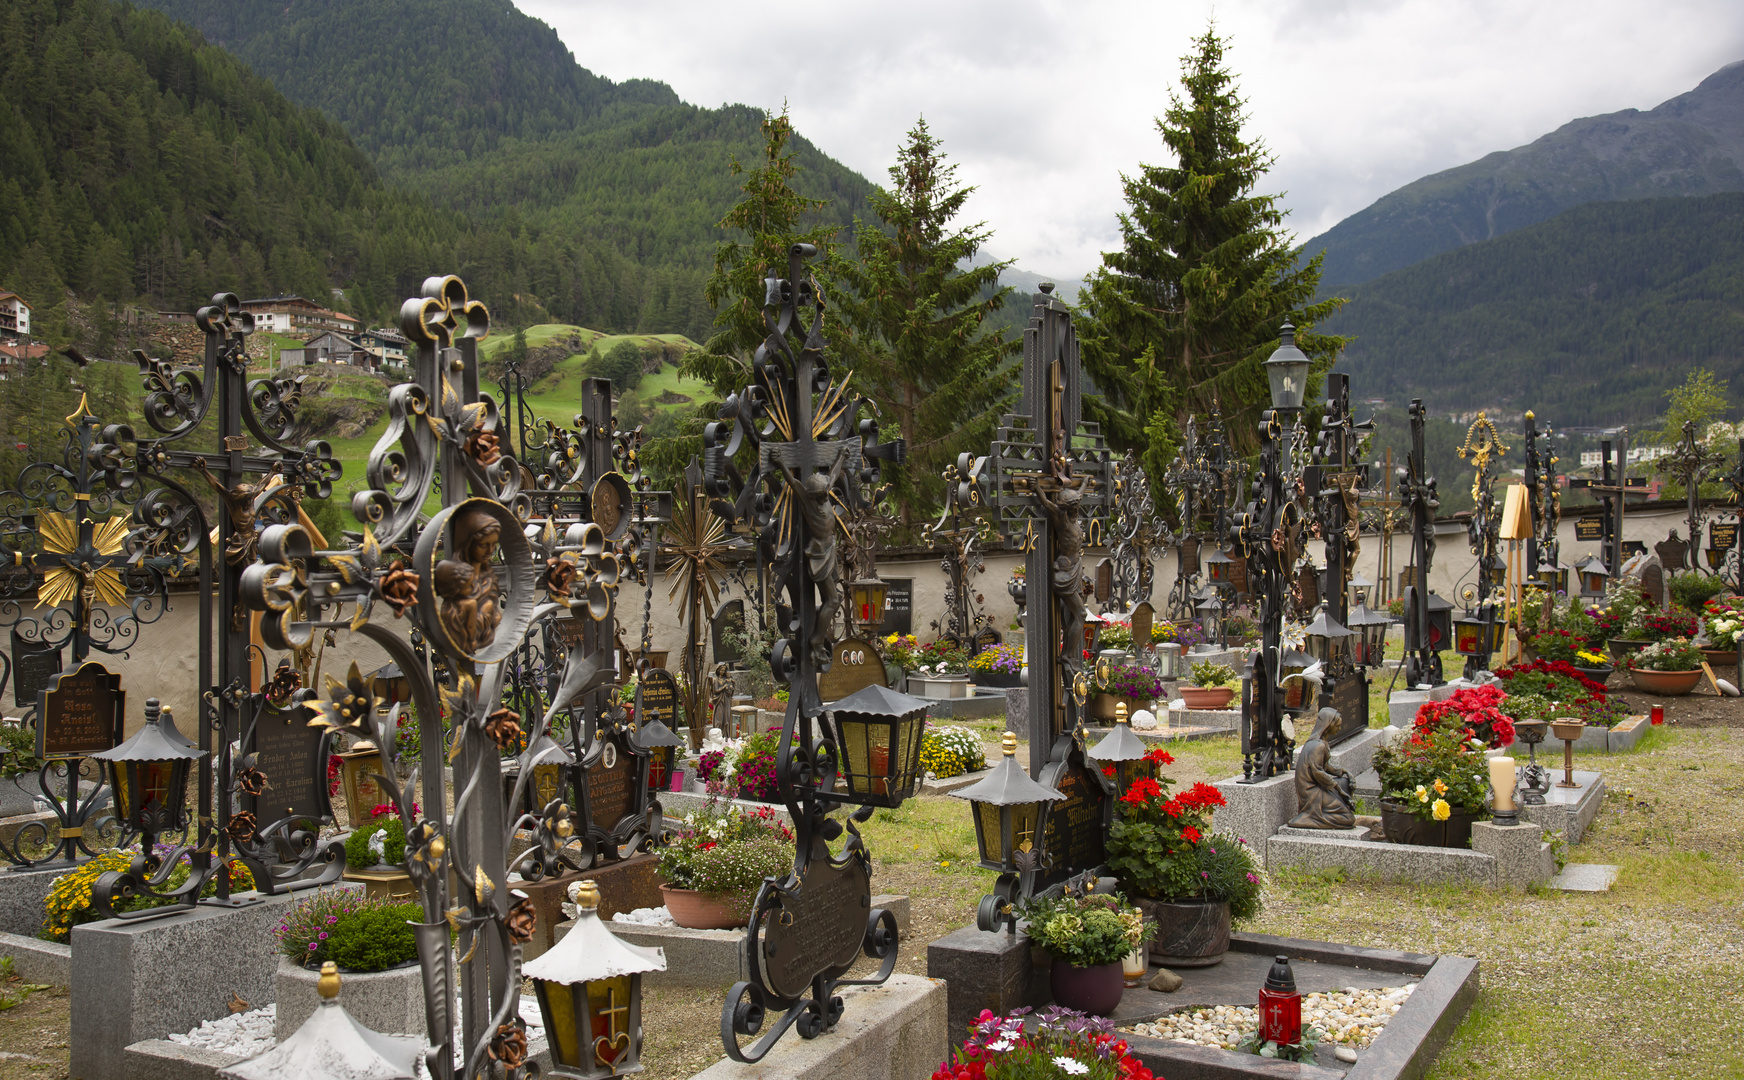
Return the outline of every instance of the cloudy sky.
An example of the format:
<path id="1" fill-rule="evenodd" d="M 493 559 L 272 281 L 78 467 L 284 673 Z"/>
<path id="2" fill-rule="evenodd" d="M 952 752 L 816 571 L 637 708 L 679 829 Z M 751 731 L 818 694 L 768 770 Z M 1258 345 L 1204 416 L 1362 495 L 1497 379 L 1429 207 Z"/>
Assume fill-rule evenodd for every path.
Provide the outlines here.
<path id="1" fill-rule="evenodd" d="M 914 118 L 923 113 L 965 181 L 979 186 L 968 210 L 996 230 L 990 249 L 1031 271 L 1077 278 L 1117 241 L 1120 172 L 1163 159 L 1154 124 L 1177 83 L 1180 56 L 1213 15 L 1232 47 L 1228 59 L 1251 109 L 1250 127 L 1278 158 L 1267 187 L 1285 192 L 1290 226 L 1305 240 L 1410 180 L 1533 140 L 1575 117 L 1652 106 L 1694 87 L 1707 73 L 1744 57 L 1744 4 L 1734 0 L 1243 0 L 926 2 L 826 3 L 767 9 L 709 0 L 515 0 L 521 9 L 553 25 L 584 67 L 614 79 L 649 77 L 668 82 L 685 100 L 706 106 L 735 101 L 777 110 L 785 99 L 799 130 L 831 155 L 880 183 Z M 786 24 L 754 16 L 779 9 L 792 14 Z"/>

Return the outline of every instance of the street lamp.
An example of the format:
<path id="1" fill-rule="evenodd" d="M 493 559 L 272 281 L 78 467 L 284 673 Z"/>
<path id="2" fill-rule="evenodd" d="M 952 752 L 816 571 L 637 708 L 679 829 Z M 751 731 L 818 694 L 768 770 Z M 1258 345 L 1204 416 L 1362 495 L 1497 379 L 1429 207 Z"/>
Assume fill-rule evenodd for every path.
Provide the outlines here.
<path id="1" fill-rule="evenodd" d="M 1294 344 L 1294 326 L 1287 322 L 1281 326 L 1279 346 L 1264 364 L 1269 381 L 1272 407 L 1280 412 L 1293 413 L 1300 411 L 1303 407 L 1310 361 Z"/>
<path id="2" fill-rule="evenodd" d="M 615 937 L 597 915 L 601 895 L 594 880 L 583 880 L 574 888 L 578 915 L 562 939 L 552 948 L 522 966 L 522 975 L 532 980 L 543 1019 L 554 1067 L 548 1075 L 565 1080 L 592 1080 L 640 1072 L 642 976 L 645 972 L 667 970 L 663 949 L 631 945 Z"/>
<path id="3" fill-rule="evenodd" d="M 831 706 L 843 778 L 848 786 L 847 801 L 865 805 L 894 808 L 913 794 L 920 769 L 921 751 L 928 703 L 923 699 L 900 693 L 875 683 L 854 693 Z"/>
<path id="4" fill-rule="evenodd" d="M 1015 933 L 1016 917 L 1012 902 L 1016 894 L 1019 875 L 1039 870 L 1050 860 L 1042 846 L 1046 831 L 1048 803 L 1065 798 L 1061 792 L 1036 781 L 1016 762 L 1017 735 L 1008 731 L 1002 738 L 1002 759 L 989 776 L 950 795 L 970 801 L 981 867 L 1001 873 L 994 892 L 983 897 L 978 908 L 977 927 L 990 932 L 1004 924 L 1008 933 Z"/>

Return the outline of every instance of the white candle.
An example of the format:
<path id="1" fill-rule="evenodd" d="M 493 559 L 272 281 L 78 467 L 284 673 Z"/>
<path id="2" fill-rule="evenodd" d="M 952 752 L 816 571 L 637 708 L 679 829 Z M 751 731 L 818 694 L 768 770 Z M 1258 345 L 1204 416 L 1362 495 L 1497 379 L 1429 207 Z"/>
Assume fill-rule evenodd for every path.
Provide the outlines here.
<path id="1" fill-rule="evenodd" d="M 1494 793 L 1493 808 L 1496 813 L 1516 810 L 1515 799 L 1516 767 L 1515 759 L 1505 756 L 1499 756 L 1488 759 L 1490 782 Z"/>

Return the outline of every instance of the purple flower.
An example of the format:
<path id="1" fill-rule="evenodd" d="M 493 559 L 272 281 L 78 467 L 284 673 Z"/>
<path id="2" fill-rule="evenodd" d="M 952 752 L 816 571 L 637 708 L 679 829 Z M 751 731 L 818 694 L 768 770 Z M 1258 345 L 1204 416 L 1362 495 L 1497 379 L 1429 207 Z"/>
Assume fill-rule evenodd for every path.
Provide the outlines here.
<path id="1" fill-rule="evenodd" d="M 328 936 L 327 932 L 323 931 L 319 933 L 318 938 L 321 940 L 325 940 Z"/>
<path id="2" fill-rule="evenodd" d="M 1202 871 L 1202 877 L 1209 879 L 1209 875 L 1208 871 Z"/>
<path id="3" fill-rule="evenodd" d="M 311 942 L 308 947 L 310 951 L 316 951 L 318 948 L 318 944 L 314 942 Z"/>

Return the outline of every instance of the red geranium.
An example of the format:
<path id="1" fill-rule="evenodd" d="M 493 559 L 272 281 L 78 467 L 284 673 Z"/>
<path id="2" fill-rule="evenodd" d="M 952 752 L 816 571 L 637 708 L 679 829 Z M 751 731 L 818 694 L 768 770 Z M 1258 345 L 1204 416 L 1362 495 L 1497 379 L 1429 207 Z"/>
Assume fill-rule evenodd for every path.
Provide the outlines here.
<path id="1" fill-rule="evenodd" d="M 1504 691 L 1493 685 L 1458 690 L 1446 700 L 1426 702 L 1419 708 L 1413 723 L 1412 742 L 1422 746 L 1424 734 L 1433 731 L 1457 732 L 1464 738 L 1481 740 L 1492 749 L 1512 745 L 1515 736 L 1512 718 L 1502 713 L 1498 707 L 1505 699 Z"/>

